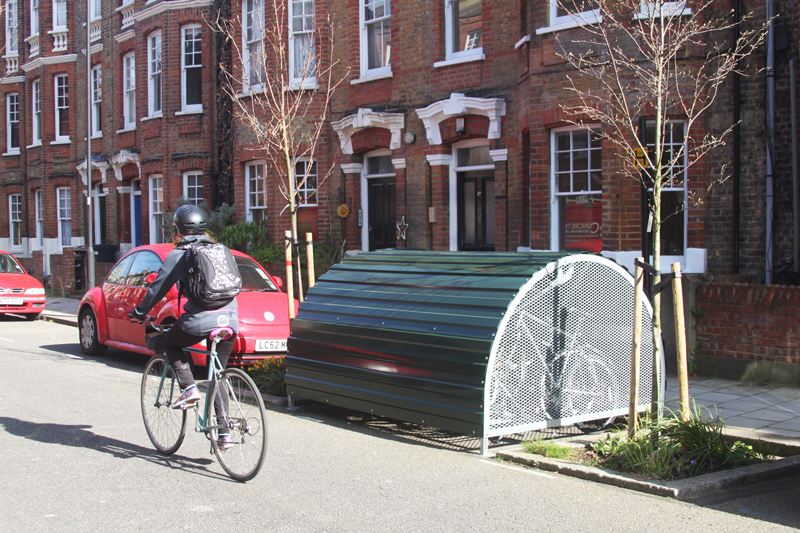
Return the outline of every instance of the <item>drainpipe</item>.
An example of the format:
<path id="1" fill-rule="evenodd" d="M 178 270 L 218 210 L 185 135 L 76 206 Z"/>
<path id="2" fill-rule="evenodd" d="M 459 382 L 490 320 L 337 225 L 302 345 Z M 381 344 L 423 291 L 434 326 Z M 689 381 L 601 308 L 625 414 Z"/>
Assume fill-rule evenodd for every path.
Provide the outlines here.
<path id="1" fill-rule="evenodd" d="M 740 155 L 740 150 L 741 146 L 740 141 L 740 89 L 741 77 L 737 68 L 734 72 L 733 97 L 733 121 L 734 125 L 733 136 L 733 167 L 732 171 L 733 203 L 733 274 L 739 274 L 739 267 L 740 225 L 739 221 L 740 205 L 740 172 L 741 168 Z M 740 26 L 741 18 L 739 8 L 739 0 L 734 0 L 734 47 L 740 36 Z"/>
<path id="2" fill-rule="evenodd" d="M 771 284 L 773 271 L 773 238 L 774 182 L 773 167 L 774 153 L 775 117 L 775 81 L 774 58 L 774 24 L 773 20 L 774 12 L 773 0 L 766 0 L 766 18 L 768 22 L 767 39 L 766 86 L 767 94 L 767 135 L 766 158 L 766 238 L 765 249 L 766 253 L 765 270 L 765 284 Z"/>
<path id="3" fill-rule="evenodd" d="M 792 153 L 792 168 L 793 202 L 794 238 L 793 247 L 794 257 L 793 266 L 793 270 L 798 271 L 800 269 L 800 180 L 798 177 L 798 161 L 796 101 L 796 89 L 795 66 L 793 58 L 789 63 L 790 71 L 790 98 Z"/>

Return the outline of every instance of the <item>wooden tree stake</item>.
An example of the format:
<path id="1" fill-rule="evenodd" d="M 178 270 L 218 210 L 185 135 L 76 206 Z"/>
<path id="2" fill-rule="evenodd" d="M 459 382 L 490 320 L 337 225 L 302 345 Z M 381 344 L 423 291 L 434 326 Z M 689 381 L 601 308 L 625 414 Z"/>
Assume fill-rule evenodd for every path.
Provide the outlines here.
<path id="1" fill-rule="evenodd" d="M 293 274 L 292 263 L 292 244 L 291 240 L 292 232 L 286 230 L 285 236 L 286 278 L 286 290 L 288 298 L 288 305 L 289 319 L 291 320 L 295 318 L 294 300 Z"/>
<path id="2" fill-rule="evenodd" d="M 679 397 L 680 415 L 682 420 L 687 421 L 691 418 L 691 412 L 689 404 L 689 394 L 687 360 L 686 337 L 683 299 L 680 263 L 671 263 L 672 271 L 674 275 L 672 286 L 673 292 L 675 329 L 677 350 L 677 363 L 679 383 Z"/>
<path id="3" fill-rule="evenodd" d="M 314 263 L 313 242 L 312 244 L 313 237 L 312 233 L 306 233 L 305 236 L 307 243 L 308 243 L 306 247 L 307 261 L 308 289 L 310 290 L 315 284 L 315 270 Z"/>
<path id="4" fill-rule="evenodd" d="M 638 429 L 638 397 L 641 350 L 642 328 L 642 316 L 644 273 L 643 268 L 637 265 L 635 268 L 635 291 L 634 298 L 633 331 L 630 392 L 628 432 L 628 436 L 632 437 Z M 643 262 L 644 258 L 639 258 L 638 261 Z"/>

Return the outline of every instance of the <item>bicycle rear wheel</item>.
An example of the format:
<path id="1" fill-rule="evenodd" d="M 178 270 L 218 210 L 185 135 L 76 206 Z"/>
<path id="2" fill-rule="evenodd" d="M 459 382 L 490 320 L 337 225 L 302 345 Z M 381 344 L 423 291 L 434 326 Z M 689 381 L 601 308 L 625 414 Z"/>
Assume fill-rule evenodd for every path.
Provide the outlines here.
<path id="1" fill-rule="evenodd" d="M 578 365 L 572 365 L 568 372 L 565 387 L 568 415 L 572 416 L 596 413 L 605 413 L 622 407 L 619 386 L 610 368 L 602 360 L 591 358 Z M 574 424 L 577 428 L 586 433 L 604 430 L 614 422 L 616 416 L 611 416 L 581 422 Z"/>
<path id="2" fill-rule="evenodd" d="M 267 446 L 267 426 L 266 413 L 262 397 L 253 381 L 246 373 L 238 369 L 232 368 L 222 371 L 219 383 L 213 387 L 213 396 L 216 414 L 212 418 L 212 425 L 224 426 L 228 428 L 232 446 L 226 449 L 220 446 L 218 440 L 221 430 L 212 430 L 212 448 L 223 469 L 233 478 L 240 481 L 248 481 L 257 475 L 263 463 Z M 227 412 L 217 413 L 218 405 L 227 405 Z"/>
<path id="3" fill-rule="evenodd" d="M 172 404 L 181 394 L 177 377 L 164 356 L 156 355 L 151 358 L 146 365 L 141 385 L 141 405 L 143 420 L 148 436 L 158 452 L 164 455 L 170 455 L 177 451 L 184 439 L 186 430 L 186 411 L 182 409 L 173 409 Z M 168 370 L 164 377 L 164 369 L 166 365 Z"/>

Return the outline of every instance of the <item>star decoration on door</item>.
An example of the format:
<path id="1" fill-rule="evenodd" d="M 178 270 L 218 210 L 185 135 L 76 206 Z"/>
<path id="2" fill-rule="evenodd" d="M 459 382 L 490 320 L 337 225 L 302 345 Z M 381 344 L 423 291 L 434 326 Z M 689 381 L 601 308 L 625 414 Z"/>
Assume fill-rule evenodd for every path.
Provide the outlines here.
<path id="1" fill-rule="evenodd" d="M 401 221 L 397 226 L 396 238 L 404 240 L 406 239 L 406 231 L 409 225 L 405 222 L 405 218 L 406 217 L 402 216 Z"/>

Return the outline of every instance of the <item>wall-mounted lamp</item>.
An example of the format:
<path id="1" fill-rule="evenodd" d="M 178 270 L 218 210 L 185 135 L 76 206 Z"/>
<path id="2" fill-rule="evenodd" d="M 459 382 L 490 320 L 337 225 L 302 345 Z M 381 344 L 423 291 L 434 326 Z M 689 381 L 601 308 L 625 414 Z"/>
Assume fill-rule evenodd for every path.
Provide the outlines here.
<path id="1" fill-rule="evenodd" d="M 412 144 L 416 141 L 416 136 L 415 132 L 411 131 L 406 131 L 404 135 L 404 140 L 406 144 Z"/>
<path id="2" fill-rule="evenodd" d="M 466 130 L 465 125 L 465 119 L 462 117 L 457 117 L 456 120 L 456 134 L 461 135 L 465 134 Z"/>

